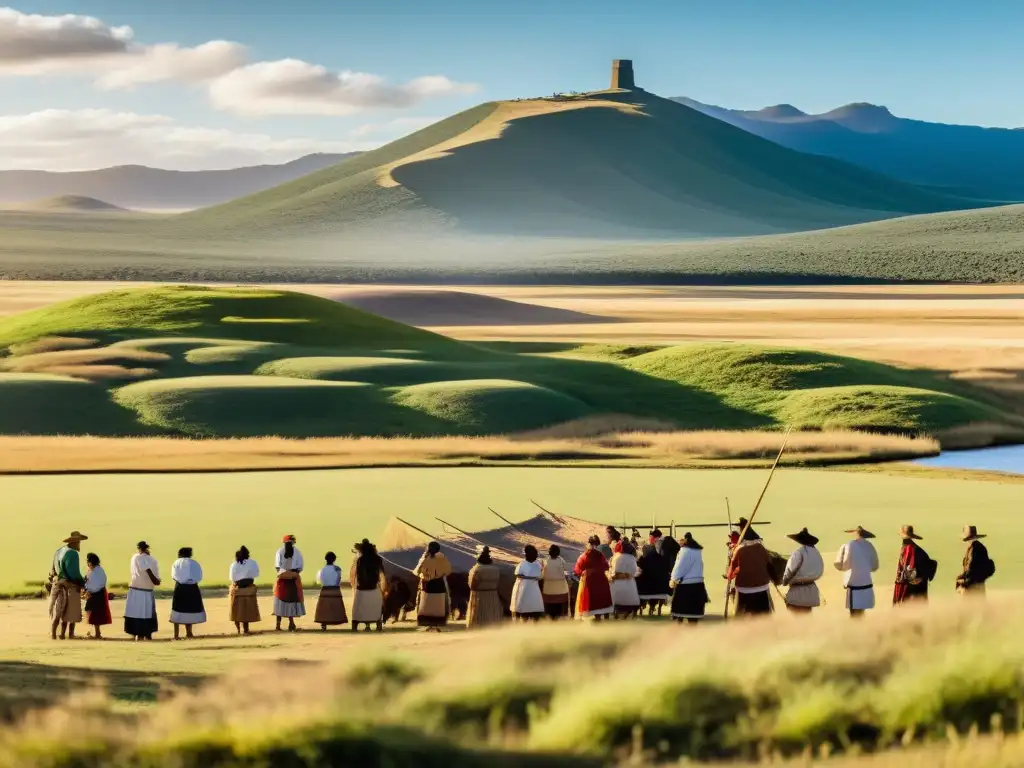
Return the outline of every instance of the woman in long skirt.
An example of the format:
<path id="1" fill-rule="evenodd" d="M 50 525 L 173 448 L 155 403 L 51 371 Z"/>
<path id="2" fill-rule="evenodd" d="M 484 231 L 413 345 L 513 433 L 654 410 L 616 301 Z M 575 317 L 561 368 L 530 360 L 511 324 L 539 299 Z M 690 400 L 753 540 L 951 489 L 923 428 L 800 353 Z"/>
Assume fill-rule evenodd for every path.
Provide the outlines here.
<path id="1" fill-rule="evenodd" d="M 274 614 L 276 618 L 275 630 L 280 631 L 283 617 L 288 619 L 288 630 L 293 632 L 297 630 L 295 619 L 306 614 L 301 573 L 304 566 L 303 556 L 295 545 L 297 539 L 291 534 L 283 536 L 283 545 L 275 554 L 275 566 L 277 573 L 274 591 Z"/>
<path id="2" fill-rule="evenodd" d="M 494 565 L 490 553 L 489 547 L 484 546 L 480 551 L 475 565 L 469 573 L 470 596 L 467 617 L 467 629 L 475 629 L 502 623 L 506 617 L 498 592 L 500 573 L 498 567 Z"/>
<path id="3" fill-rule="evenodd" d="M 352 631 L 357 631 L 360 624 L 364 624 L 367 632 L 374 626 L 381 632 L 383 627 L 384 593 L 386 584 L 384 562 L 379 555 L 375 546 L 368 539 L 363 539 L 355 548 L 357 555 L 350 569 L 350 579 L 353 589 L 352 614 Z"/>
<path id="4" fill-rule="evenodd" d="M 553 544 L 549 547 L 548 558 L 543 567 L 543 573 L 541 585 L 545 612 L 551 619 L 556 620 L 569 614 L 570 589 L 569 580 L 569 567 L 560 554 L 560 548 Z"/>
<path id="5" fill-rule="evenodd" d="M 641 611 L 645 605 L 648 609 L 648 615 L 661 614 L 664 603 L 668 600 L 670 593 L 669 585 L 671 568 L 674 563 L 668 562 L 655 545 L 647 544 L 643 546 L 641 556 L 636 560 L 639 571 L 636 581 L 639 598 L 641 602 Z"/>
<path id="6" fill-rule="evenodd" d="M 148 543 L 141 540 L 137 545 L 138 552 L 132 558 L 130 564 L 130 583 L 124 611 L 124 621 L 125 633 L 133 636 L 135 640 L 151 640 L 153 635 L 158 629 L 154 589 L 161 584 L 157 560 L 151 555 Z"/>
<path id="7" fill-rule="evenodd" d="M 539 551 L 532 545 L 526 545 L 524 549 L 524 560 L 520 561 L 515 570 L 516 580 L 513 589 L 511 606 L 514 619 L 525 621 L 537 621 L 545 616 L 544 604 L 539 582 L 543 572 L 541 564 L 537 560 Z"/>
<path id="8" fill-rule="evenodd" d="M 675 621 L 695 623 L 704 617 L 706 605 L 710 600 L 704 582 L 703 569 L 702 546 L 694 540 L 688 531 L 681 541 L 681 547 L 671 574 L 671 584 L 673 588 L 671 615 Z"/>
<path id="9" fill-rule="evenodd" d="M 577 561 L 573 572 L 581 579 L 577 597 L 576 614 L 577 620 L 592 617 L 596 620 L 607 619 L 615 611 L 608 576 L 609 563 L 599 548 L 601 544 L 597 536 L 591 536 L 586 550 Z"/>
<path id="10" fill-rule="evenodd" d="M 440 631 L 447 623 L 450 610 L 450 599 L 448 593 L 446 578 L 452 571 L 450 563 L 442 553 L 438 542 L 430 542 L 414 572 L 420 579 L 420 586 L 417 604 L 417 622 L 419 626 L 426 627 L 428 631 Z"/>
<path id="11" fill-rule="evenodd" d="M 101 627 L 113 624 L 109 604 L 109 596 L 106 588 L 107 582 L 105 571 L 101 566 L 99 557 L 94 553 L 90 553 L 86 556 L 87 568 L 87 574 L 84 588 L 86 596 L 86 601 L 84 606 L 86 623 L 94 628 L 94 639 L 102 639 Z"/>
<path id="12" fill-rule="evenodd" d="M 314 621 L 320 625 L 322 630 L 326 631 L 327 627 L 348 624 L 348 619 L 341 589 L 341 569 L 336 564 L 336 555 L 332 550 L 325 554 L 325 565 L 318 574 L 317 581 L 321 586 L 315 610 Z"/>
<path id="13" fill-rule="evenodd" d="M 229 580 L 231 584 L 229 591 L 230 617 L 236 628 L 236 633 L 250 635 L 250 625 L 261 621 L 258 599 L 258 592 L 255 582 L 260 573 L 258 563 L 250 557 L 250 552 L 244 545 L 235 553 L 235 559 L 229 570 Z"/>
<path id="14" fill-rule="evenodd" d="M 610 567 L 611 590 L 614 608 L 614 615 L 619 618 L 634 618 L 640 610 L 640 600 L 635 579 L 637 572 L 637 564 L 634 546 L 629 540 L 621 542 L 620 550 L 613 556 Z"/>
<path id="15" fill-rule="evenodd" d="M 182 547 L 178 553 L 178 558 L 172 566 L 172 580 L 175 584 L 170 619 L 174 627 L 174 640 L 179 639 L 181 625 L 185 625 L 187 638 L 194 638 L 193 626 L 206 622 L 206 613 L 199 585 L 203 577 L 201 566 L 192 557 L 193 551 L 191 547 Z"/>

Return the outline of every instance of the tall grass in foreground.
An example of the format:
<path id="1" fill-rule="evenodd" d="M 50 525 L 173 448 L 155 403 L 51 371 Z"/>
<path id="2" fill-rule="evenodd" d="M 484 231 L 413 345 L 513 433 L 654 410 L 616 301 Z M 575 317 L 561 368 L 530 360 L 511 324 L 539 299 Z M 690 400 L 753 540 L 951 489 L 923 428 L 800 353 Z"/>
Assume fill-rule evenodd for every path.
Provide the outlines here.
<path id="1" fill-rule="evenodd" d="M 255 468 L 350 467 L 515 463 L 594 463 L 606 465 L 686 467 L 722 462 L 756 465 L 769 462 L 779 450 L 783 434 L 769 431 L 601 431 L 593 424 L 581 428 L 581 435 L 542 432 L 505 437 L 373 438 L 330 438 L 292 439 L 275 437 L 235 439 L 56 437 L 0 437 L 1 470 L 8 472 L 152 470 L 200 471 Z M 786 462 L 818 464 L 908 459 L 938 454 L 940 445 L 932 438 L 847 431 L 794 432 L 787 451 Z"/>
<path id="2" fill-rule="evenodd" d="M 362 761 L 395 766 L 553 764 L 570 758 L 582 766 L 732 759 L 749 762 L 785 757 L 806 763 L 811 756 L 880 753 L 876 766 L 889 766 L 888 750 L 923 747 L 910 765 L 967 765 L 963 753 L 943 764 L 932 749 L 991 732 L 978 746 L 996 757 L 985 766 L 1018 765 L 1024 749 L 1016 735 L 1024 725 L 1024 621 L 1018 595 L 987 601 L 951 601 L 927 609 L 907 608 L 852 621 L 844 617 L 743 622 L 694 628 L 642 625 L 546 625 L 472 634 L 443 648 L 383 652 L 370 651 L 330 667 L 285 665 L 244 667 L 196 692 L 183 692 L 147 710 L 117 714 L 98 692 L 59 708 L 31 714 L 0 731 L 0 766 L 257 766 L 340 766 Z M 852 760 L 839 765 L 856 768 L 866 763 Z"/>

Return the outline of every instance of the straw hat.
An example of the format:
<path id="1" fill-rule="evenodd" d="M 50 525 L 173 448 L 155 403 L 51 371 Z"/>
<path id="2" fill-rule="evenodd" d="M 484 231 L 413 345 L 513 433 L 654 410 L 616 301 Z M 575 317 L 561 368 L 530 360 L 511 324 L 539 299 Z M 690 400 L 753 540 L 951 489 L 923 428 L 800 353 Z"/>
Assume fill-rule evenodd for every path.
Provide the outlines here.
<path id="1" fill-rule="evenodd" d="M 63 540 L 64 543 L 71 543 L 83 541 L 88 539 L 89 537 L 76 530 Z"/>
<path id="2" fill-rule="evenodd" d="M 905 539 L 923 540 L 923 538 L 915 533 L 912 525 L 905 525 L 901 527 L 900 532 L 901 537 Z"/>
<path id="3" fill-rule="evenodd" d="M 986 534 L 978 534 L 976 526 L 970 525 L 965 525 L 963 531 L 963 541 L 966 542 L 977 540 L 986 537 Z"/>
<path id="4" fill-rule="evenodd" d="M 814 536 L 807 531 L 809 530 L 805 527 L 795 534 L 787 534 L 787 537 L 804 546 L 816 546 L 819 541 L 818 537 Z"/>
<path id="5" fill-rule="evenodd" d="M 856 528 L 844 531 L 849 534 L 856 534 L 858 538 L 865 539 L 875 538 L 875 535 L 869 531 L 858 525 Z"/>

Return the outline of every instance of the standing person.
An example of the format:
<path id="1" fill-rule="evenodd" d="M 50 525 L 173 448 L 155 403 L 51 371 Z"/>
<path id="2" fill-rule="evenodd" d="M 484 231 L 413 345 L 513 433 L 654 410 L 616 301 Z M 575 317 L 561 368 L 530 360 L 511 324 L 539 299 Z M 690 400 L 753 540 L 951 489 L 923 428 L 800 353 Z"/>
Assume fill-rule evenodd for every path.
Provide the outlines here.
<path id="1" fill-rule="evenodd" d="M 967 542 L 968 546 L 963 561 L 962 571 L 956 582 L 956 589 L 959 594 L 977 595 L 985 595 L 985 582 L 995 574 L 995 563 L 989 556 L 987 548 L 981 543 L 980 539 L 985 538 L 986 534 L 979 534 L 975 526 L 968 525 L 964 527 L 962 541 Z"/>
<path id="2" fill-rule="evenodd" d="M 199 585 L 203 577 L 202 569 L 199 563 L 192 559 L 193 551 L 192 547 L 184 547 L 178 550 L 178 558 L 172 565 L 172 580 L 175 584 L 173 593 L 170 619 L 174 628 L 174 640 L 180 639 L 180 627 L 184 624 L 186 631 L 186 638 L 190 639 L 194 637 L 192 626 L 206 622 L 206 613 Z"/>
<path id="3" fill-rule="evenodd" d="M 101 627 L 112 624 L 108 593 L 106 588 L 107 582 L 105 571 L 101 566 L 100 559 L 94 552 L 86 555 L 87 573 L 84 587 L 86 595 L 86 599 L 84 607 L 86 623 L 94 628 L 94 639 L 102 639 Z"/>
<path id="4" fill-rule="evenodd" d="M 615 616 L 621 618 L 635 618 L 640 609 L 640 600 L 636 583 L 637 565 L 635 549 L 630 541 L 622 541 L 619 552 L 614 555 L 610 564 L 611 591 Z"/>
<path id="5" fill-rule="evenodd" d="M 280 631 L 283 617 L 288 619 L 288 632 L 298 631 L 294 619 L 305 615 L 304 597 L 301 573 L 304 567 L 304 562 L 302 554 L 295 545 L 296 537 L 290 534 L 283 537 L 283 545 L 275 554 L 275 567 L 277 574 L 274 591 L 274 607 L 273 612 L 276 618 L 275 630 Z"/>
<path id="6" fill-rule="evenodd" d="M 926 551 L 915 542 L 924 539 L 915 533 L 912 525 L 904 525 L 900 530 L 902 545 L 894 587 L 893 600 L 894 605 L 916 600 L 926 601 L 928 596 L 928 584 L 934 577 L 936 571 L 937 563 L 929 557 Z"/>
<path id="7" fill-rule="evenodd" d="M 417 604 L 417 622 L 419 626 L 438 632 L 447 625 L 450 609 L 450 601 L 447 584 L 447 577 L 452 571 L 451 564 L 440 550 L 440 544 L 434 541 L 429 543 L 414 572 L 420 579 L 420 586 Z"/>
<path id="8" fill-rule="evenodd" d="M 369 632 L 374 624 L 379 632 L 383 630 L 384 596 L 386 585 L 384 562 L 378 553 L 376 547 L 365 537 L 355 548 L 357 555 L 350 569 L 350 580 L 353 590 L 353 598 L 352 631 L 357 631 L 360 624 L 365 624 L 365 630 Z"/>
<path id="9" fill-rule="evenodd" d="M 470 570 L 469 577 L 470 596 L 467 617 L 467 629 L 476 629 L 500 623 L 505 619 L 504 610 L 498 595 L 500 576 L 499 568 L 493 564 L 489 547 L 483 546 L 479 551 L 475 566 Z"/>
<path id="10" fill-rule="evenodd" d="M 137 545 L 137 552 L 130 560 L 130 583 L 124 611 L 124 632 L 134 637 L 135 641 L 144 640 L 152 640 L 152 636 L 158 629 L 154 589 L 161 584 L 157 560 L 151 555 L 148 543 L 141 540 Z"/>
<path id="11" fill-rule="evenodd" d="M 574 567 L 574 574 L 581 579 L 577 597 L 576 618 L 581 619 L 592 617 L 596 620 L 608 619 L 614 610 L 610 584 L 607 575 L 609 563 L 600 549 L 601 543 L 597 536 L 591 536 L 586 549 L 578 559 Z"/>
<path id="12" fill-rule="evenodd" d="M 672 589 L 671 618 L 678 622 L 696 623 L 705 616 L 706 605 L 710 602 L 704 580 L 702 547 L 687 531 L 682 540 L 682 545 L 670 575 L 670 585 Z"/>
<path id="13" fill-rule="evenodd" d="M 648 609 L 648 614 L 653 616 L 656 608 L 660 617 L 663 605 L 669 597 L 670 592 L 669 588 L 670 574 L 673 563 L 669 563 L 658 551 L 655 544 L 649 543 L 643 546 L 641 556 L 636 560 L 639 572 L 636 578 L 636 585 L 641 605 L 641 609 L 646 605 Z"/>
<path id="14" fill-rule="evenodd" d="M 680 543 L 672 536 L 663 536 L 661 529 L 654 529 L 651 535 L 655 549 L 662 557 L 665 562 L 666 567 L 670 572 L 675 563 L 681 548 Z"/>
<path id="15" fill-rule="evenodd" d="M 230 587 L 229 592 L 230 617 L 236 628 L 236 633 L 250 634 L 250 624 L 261 622 L 261 617 L 258 601 L 258 592 L 255 582 L 260 573 L 258 563 L 250 557 L 250 552 L 244 544 L 236 553 L 234 561 L 229 570 Z"/>
<path id="16" fill-rule="evenodd" d="M 773 605 L 770 593 L 771 578 L 769 554 L 760 537 L 745 518 L 740 518 L 738 525 L 741 532 L 746 527 L 746 532 L 736 546 L 732 559 L 733 566 L 732 572 L 726 576 L 731 578 L 735 581 L 736 599 L 735 613 L 736 617 L 765 615 L 773 612 Z"/>
<path id="17" fill-rule="evenodd" d="M 314 621 L 320 625 L 322 630 L 326 631 L 328 626 L 334 626 L 348 624 L 348 619 L 341 589 L 341 568 L 336 565 L 336 554 L 332 551 L 328 551 L 325 555 L 325 565 L 319 572 L 316 580 L 321 586 L 315 610 Z"/>
<path id="18" fill-rule="evenodd" d="M 860 526 L 845 532 L 856 536 L 842 546 L 837 553 L 834 566 L 844 573 L 843 583 L 846 590 L 846 606 L 852 617 L 862 617 L 865 611 L 875 608 L 875 599 L 871 575 L 880 568 L 877 553 L 869 539 L 875 538 L 874 534 Z"/>
<path id="19" fill-rule="evenodd" d="M 820 606 L 820 594 L 816 582 L 822 577 L 824 570 L 823 560 L 816 546 L 819 540 L 804 527 L 798 533 L 786 535 L 800 545 L 791 555 L 787 562 L 781 585 L 789 587 L 785 599 L 787 609 L 794 613 L 809 613 L 816 607 Z"/>
<path id="20" fill-rule="evenodd" d="M 48 579 L 50 594 L 48 610 L 51 621 L 51 638 L 56 641 L 59 626 L 61 640 L 75 637 L 75 624 L 82 622 L 82 610 L 80 591 L 86 582 L 81 573 L 79 555 L 81 542 L 89 538 L 75 530 L 55 552 L 51 562 L 51 568 Z"/>
<path id="21" fill-rule="evenodd" d="M 570 587 L 569 582 L 569 566 L 561 556 L 559 545 L 552 544 L 549 548 L 548 557 L 543 566 L 543 572 L 541 586 L 545 613 L 553 620 L 569 615 Z"/>
<path id="22" fill-rule="evenodd" d="M 618 551 L 621 540 L 621 534 L 614 526 L 607 526 L 605 530 L 603 542 L 599 546 L 600 551 L 604 556 L 610 562 L 616 551 Z"/>
<path id="23" fill-rule="evenodd" d="M 538 550 L 532 545 L 525 545 L 524 550 L 524 557 L 515 568 L 515 581 L 512 592 L 511 607 L 514 620 L 529 621 L 537 621 L 546 616 L 540 583 L 543 571 L 542 567 L 538 560 Z"/>

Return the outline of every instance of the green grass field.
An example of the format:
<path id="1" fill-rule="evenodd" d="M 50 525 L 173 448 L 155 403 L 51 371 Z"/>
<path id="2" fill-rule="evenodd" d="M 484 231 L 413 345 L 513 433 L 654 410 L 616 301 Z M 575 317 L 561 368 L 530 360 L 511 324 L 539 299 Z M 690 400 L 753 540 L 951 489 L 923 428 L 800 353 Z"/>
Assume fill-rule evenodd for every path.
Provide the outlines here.
<path id="1" fill-rule="evenodd" d="M 536 514 L 531 498 L 554 511 L 604 523 L 693 523 L 725 522 L 727 496 L 736 517 L 751 508 L 767 473 L 763 470 L 707 470 L 496 468 L 403 469 L 387 469 L 223 474 L 0 477 L 0 495 L 18 516 L 19 557 L 0 562 L 0 585 L 11 588 L 45 578 L 50 558 L 66 532 L 78 527 L 92 537 L 84 547 L 101 555 L 113 581 L 124 581 L 135 543 L 145 537 L 166 569 L 181 546 L 193 546 L 212 583 L 224 583 L 233 552 L 244 542 L 263 566 L 266 578 L 282 534 L 294 533 L 311 564 L 330 548 L 347 558 L 353 541 L 380 535 L 389 517 L 397 515 L 436 535 L 445 534 L 435 515 L 469 531 L 503 526 L 487 509 L 488 505 L 514 521 Z M 821 538 L 823 553 L 834 552 L 846 537 L 842 530 L 861 524 L 875 532 L 882 566 L 878 579 L 882 604 L 895 567 L 901 524 L 914 524 L 925 538 L 924 545 L 940 563 L 936 594 L 951 594 L 963 548 L 958 534 L 967 522 L 987 531 L 999 572 L 993 583 L 996 588 L 1024 588 L 1024 561 L 1008 543 L 1024 532 L 1018 511 L 1024 503 L 1024 482 L 952 479 L 874 472 L 783 469 L 778 472 L 758 516 L 773 523 L 761 531 L 770 545 L 786 553 L 792 548 L 785 535 L 806 525 Z M 724 529 L 693 530 L 704 545 L 708 572 L 714 574 L 724 557 Z M 827 611 L 841 610 L 839 575 L 826 574 L 823 584 L 830 601 Z"/>

